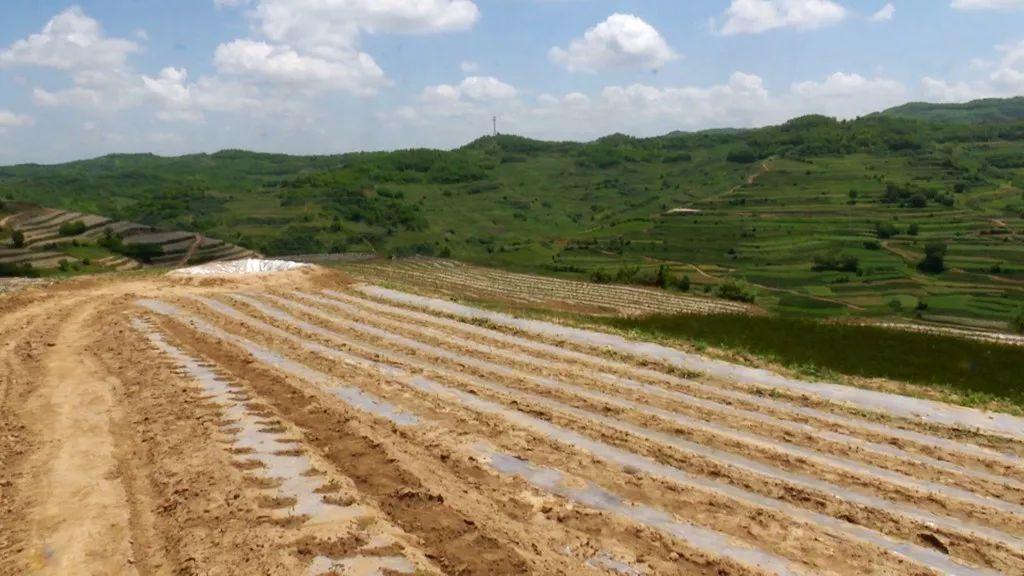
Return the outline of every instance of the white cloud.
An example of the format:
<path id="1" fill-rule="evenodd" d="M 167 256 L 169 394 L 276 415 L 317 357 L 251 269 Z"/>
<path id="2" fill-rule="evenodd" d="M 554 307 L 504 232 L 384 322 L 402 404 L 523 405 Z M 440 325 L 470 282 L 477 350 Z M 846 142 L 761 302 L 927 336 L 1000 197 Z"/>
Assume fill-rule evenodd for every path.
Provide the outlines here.
<path id="1" fill-rule="evenodd" d="M 793 84 L 790 90 L 794 103 L 793 109 L 796 114 L 800 110 L 847 118 L 887 108 L 904 102 L 907 96 L 907 91 L 903 84 L 894 80 L 880 77 L 869 78 L 853 73 L 836 72 L 821 82 L 806 81 Z"/>
<path id="2" fill-rule="evenodd" d="M 656 29 L 643 20 L 633 15 L 615 13 L 594 27 L 587 30 L 582 37 L 572 40 L 568 48 L 553 47 L 549 53 L 551 59 L 571 71 L 583 71 L 594 72 L 610 68 L 627 67 L 657 69 L 678 57 Z"/>
<path id="3" fill-rule="evenodd" d="M 824 82 L 807 81 L 796 83 L 792 86 L 792 93 L 807 97 L 848 98 L 857 98 L 867 94 L 901 94 L 904 90 L 903 85 L 893 80 L 882 78 L 869 79 L 857 74 L 849 74 L 841 72 L 837 72 L 827 77 Z"/>
<path id="4" fill-rule="evenodd" d="M 982 61 L 978 62 L 972 61 L 972 68 L 989 71 L 985 77 L 974 81 L 953 81 L 931 77 L 922 78 L 921 85 L 927 98 L 944 102 L 962 102 L 980 98 L 1020 96 L 1024 91 L 1024 40 L 1016 43 L 997 47 L 997 51 L 1001 53 L 1001 57 L 995 62 Z M 985 66 L 978 66 L 982 62 Z"/>
<path id="5" fill-rule="evenodd" d="M 218 7 L 252 5 L 249 15 L 258 38 L 237 39 L 220 45 L 216 50 L 215 62 L 221 74 L 234 77 L 235 81 L 264 86 L 285 86 L 308 93 L 339 91 L 370 96 L 389 83 L 384 72 L 370 55 L 358 49 L 359 36 L 365 33 L 424 34 L 468 29 L 479 19 L 479 10 L 471 0 L 284 0 L 217 0 Z"/>
<path id="6" fill-rule="evenodd" d="M 895 6 L 889 2 L 871 16 L 870 20 L 874 22 L 881 22 L 890 21 L 894 18 L 895 12 Z"/>
<path id="7" fill-rule="evenodd" d="M 7 49 L 0 52 L 0 66 L 25 66 L 44 67 L 65 70 L 112 69 L 123 66 L 129 54 L 136 52 L 140 49 L 135 42 L 124 39 L 106 37 L 97 21 L 88 16 L 76 5 L 58 14 L 47 23 L 41 32 L 15 42 Z"/>
<path id="8" fill-rule="evenodd" d="M 273 42 L 288 45 L 324 57 L 329 57 L 338 51 L 350 51 L 361 33 L 425 34 L 465 30 L 470 28 L 479 20 L 480 13 L 473 1 L 465 0 L 259 0 L 253 11 L 253 17 L 261 34 Z"/>
<path id="9" fill-rule="evenodd" d="M 724 15 L 726 20 L 720 31 L 722 35 L 756 34 L 775 29 L 789 27 L 806 30 L 819 28 L 838 23 L 847 17 L 848 13 L 844 7 L 830 0 L 733 0 Z"/>
<path id="10" fill-rule="evenodd" d="M 427 87 L 424 91 L 422 96 L 425 101 L 475 101 L 479 102 L 511 99 L 516 97 L 518 93 L 514 87 L 493 77 L 472 76 L 465 78 L 459 85 L 449 85 L 445 84 Z"/>
<path id="11" fill-rule="evenodd" d="M 1024 0 L 952 0 L 951 7 L 958 10 L 972 11 L 973 10 L 994 10 L 1001 11 L 1024 10 Z"/>
<path id="12" fill-rule="evenodd" d="M 149 91 L 170 106 L 175 107 L 187 106 L 191 103 L 192 97 L 190 89 L 185 83 L 187 79 L 187 70 L 168 67 L 163 69 L 156 78 L 143 75 L 142 79 L 144 84 Z"/>
<path id="13" fill-rule="evenodd" d="M 30 126 L 34 124 L 34 118 L 31 116 L 22 114 L 18 114 L 7 110 L 0 109 L 0 130 L 17 127 Z"/>
<path id="14" fill-rule="evenodd" d="M 460 63 L 460 69 L 463 73 L 470 74 L 475 73 L 479 70 L 480 66 L 478 62 L 470 60 L 465 60 Z"/>
<path id="15" fill-rule="evenodd" d="M 214 60 L 219 72 L 247 78 L 254 80 L 286 84 L 305 90 L 344 91 L 359 94 L 372 94 L 386 82 L 383 72 L 370 56 L 364 53 L 352 51 L 330 60 L 300 53 L 290 47 L 273 45 L 265 42 L 249 40 L 236 40 L 219 46 L 216 50 Z"/>
<path id="16" fill-rule="evenodd" d="M 428 144 L 459 145 L 490 129 L 490 114 L 497 114 L 504 131 L 538 138 L 587 140 L 618 131 L 645 137 L 675 130 L 695 130 L 716 127 L 753 127 L 780 123 L 795 116 L 811 113 L 821 113 L 847 118 L 863 115 L 902 102 L 907 90 L 898 82 L 884 78 L 869 78 L 857 74 L 838 72 L 820 80 L 794 83 L 786 90 L 773 94 L 759 75 L 737 71 L 723 83 L 708 85 L 657 86 L 641 83 L 606 86 L 592 94 L 573 92 L 562 94 L 542 93 L 532 100 L 518 98 L 480 103 L 465 98 L 457 86 L 432 87 L 426 91 L 419 106 L 405 107 L 383 117 L 389 125 L 405 131 L 411 126 L 418 127 L 411 134 L 429 135 Z"/>

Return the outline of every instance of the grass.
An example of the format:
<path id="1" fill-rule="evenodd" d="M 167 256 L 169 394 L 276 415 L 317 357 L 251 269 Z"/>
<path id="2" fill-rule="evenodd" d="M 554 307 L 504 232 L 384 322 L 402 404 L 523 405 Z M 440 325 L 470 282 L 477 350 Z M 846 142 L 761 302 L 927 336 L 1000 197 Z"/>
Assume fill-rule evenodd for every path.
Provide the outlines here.
<path id="1" fill-rule="evenodd" d="M 486 137 L 454 151 L 409 151 L 305 157 L 227 151 L 216 154 L 163 158 L 147 155 L 118 155 L 57 166 L 0 167 L 0 195 L 175 229 L 194 230 L 269 254 L 376 250 L 383 254 L 448 253 L 461 261 L 586 280 L 594 270 L 640 265 L 647 272 L 665 264 L 675 276 L 689 275 L 696 291 L 734 279 L 752 283 L 762 307 L 786 316 L 931 316 L 962 324 L 979 321 L 1001 326 L 1024 301 L 1024 123 L 1006 121 L 997 125 L 931 124 L 880 116 L 842 123 L 812 116 L 782 126 L 730 133 L 671 134 L 642 140 L 615 135 L 587 144 L 540 142 L 510 136 Z M 928 241 L 948 242 L 947 271 L 936 276 L 915 269 Z M 883 201 L 889 184 L 928 192 L 934 196 L 916 208 Z M 813 258 L 834 253 L 857 259 L 857 272 L 812 271 Z M 876 236 L 877 223 L 891 224 L 897 232 L 882 243 Z M 752 149 L 753 155 L 742 162 L 728 160 L 737 147 Z M 700 214 L 665 214 L 677 206 L 700 210 Z"/>
<path id="2" fill-rule="evenodd" d="M 602 323 L 638 334 L 678 340 L 692 341 L 764 357 L 808 375 L 826 378 L 832 373 L 873 378 L 877 377 L 925 385 L 954 391 L 967 403 L 985 403 L 992 399 L 1000 399 L 1024 408 L 1024 382 L 1020 377 L 1020 367 L 1024 365 L 1024 348 L 986 343 L 951 337 L 898 331 L 881 328 L 797 318 L 767 317 L 743 317 L 731 315 L 664 315 L 633 318 L 603 318 Z"/>

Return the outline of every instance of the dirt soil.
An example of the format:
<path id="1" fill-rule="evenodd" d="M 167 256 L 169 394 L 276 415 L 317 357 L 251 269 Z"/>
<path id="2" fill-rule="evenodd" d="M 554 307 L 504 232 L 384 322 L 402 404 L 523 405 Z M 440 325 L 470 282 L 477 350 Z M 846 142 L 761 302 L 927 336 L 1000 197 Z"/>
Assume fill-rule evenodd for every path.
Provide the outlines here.
<path id="1" fill-rule="evenodd" d="M 173 574 L 728 575 L 779 574 L 893 575 L 1024 574 L 1024 442 L 875 412 L 863 412 L 807 394 L 762 395 L 749 383 L 706 376 L 691 377 L 627 354 L 481 322 L 360 291 L 341 272 L 312 268 L 276 274 L 234 278 L 90 277 L 0 295 L 0 574 Z"/>

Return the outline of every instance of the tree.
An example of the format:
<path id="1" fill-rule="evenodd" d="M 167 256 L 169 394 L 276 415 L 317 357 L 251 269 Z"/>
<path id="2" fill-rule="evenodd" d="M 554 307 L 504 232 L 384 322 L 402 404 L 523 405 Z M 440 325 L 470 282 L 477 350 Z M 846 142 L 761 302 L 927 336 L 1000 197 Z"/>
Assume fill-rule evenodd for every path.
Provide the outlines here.
<path id="1" fill-rule="evenodd" d="M 59 234 L 63 237 L 76 236 L 85 232 L 87 228 L 84 222 L 78 220 L 71 222 L 67 222 L 60 225 L 59 230 Z"/>
<path id="2" fill-rule="evenodd" d="M 875 232 L 877 237 L 881 239 L 887 239 L 900 233 L 894 224 L 890 222 L 877 222 L 875 225 Z"/>
<path id="3" fill-rule="evenodd" d="M 736 301 L 751 303 L 755 302 L 755 295 L 745 283 L 737 282 L 733 280 L 727 280 L 726 282 L 718 286 L 716 290 L 716 295 L 721 298 Z"/>
<path id="4" fill-rule="evenodd" d="M 936 274 L 942 273 L 945 269 L 944 262 L 944 258 L 948 250 L 946 243 L 941 241 L 933 241 L 927 243 L 925 247 L 925 258 L 916 266 L 921 272 Z"/>
<path id="5" fill-rule="evenodd" d="M 919 225 L 915 223 L 913 224 L 912 224 L 908 227 L 907 234 L 911 236 L 917 236 L 919 232 Z"/>
<path id="6" fill-rule="evenodd" d="M 856 272 L 859 268 L 859 259 L 855 256 L 842 254 L 834 252 L 824 255 L 817 255 L 813 257 L 812 271 L 819 272 L 827 271 L 852 272 Z"/>
<path id="7" fill-rule="evenodd" d="M 24 233 L 16 229 L 11 236 L 12 244 L 14 248 L 24 248 L 25 244 L 25 240 Z"/>
<path id="8" fill-rule="evenodd" d="M 691 281 L 688 275 L 684 275 L 677 283 L 677 287 L 680 291 L 684 292 L 688 292 L 691 288 Z"/>
<path id="9" fill-rule="evenodd" d="M 451 258 L 451 249 L 446 244 L 441 250 L 438 257 L 442 258 L 447 259 Z"/>
<path id="10" fill-rule="evenodd" d="M 1024 334 L 1024 309 L 1020 309 L 1012 320 L 1011 322 L 1011 326 L 1015 331 L 1019 333 Z"/>
<path id="11" fill-rule="evenodd" d="M 590 277 L 591 282 L 602 284 L 606 284 L 611 282 L 612 278 L 610 274 L 606 270 L 602 268 L 597 268 L 591 272 Z"/>
<path id="12" fill-rule="evenodd" d="M 655 279 L 655 285 L 664 290 L 668 285 L 670 280 L 668 271 L 666 265 L 660 265 L 657 271 Z"/>

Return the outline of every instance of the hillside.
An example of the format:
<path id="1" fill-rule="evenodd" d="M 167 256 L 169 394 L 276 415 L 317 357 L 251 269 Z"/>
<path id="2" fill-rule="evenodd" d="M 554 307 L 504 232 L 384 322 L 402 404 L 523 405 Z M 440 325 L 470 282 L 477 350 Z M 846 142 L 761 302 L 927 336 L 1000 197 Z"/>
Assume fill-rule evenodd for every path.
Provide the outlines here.
<path id="1" fill-rule="evenodd" d="M 906 104 L 886 110 L 882 114 L 887 116 L 924 121 L 939 122 L 987 123 L 996 122 L 1012 122 L 1024 119 L 1024 97 L 1003 99 L 980 99 L 965 103 L 937 104 L 918 102 Z"/>
<path id="2" fill-rule="evenodd" d="M 0 276 L 32 276 L 133 270 L 148 265 L 180 265 L 243 258 L 254 254 L 249 250 L 192 232 L 163 230 L 129 221 L 118 221 L 99 215 L 24 205 L 5 205 L 0 205 Z"/>
<path id="3" fill-rule="evenodd" d="M 167 228 L 197 231 L 270 255 L 371 250 L 381 254 L 450 256 L 468 262 L 604 282 L 649 283 L 663 264 L 674 283 L 686 276 L 691 290 L 755 298 L 758 305 L 786 314 L 920 317 L 929 320 L 1004 329 L 1024 304 L 1024 122 L 975 123 L 925 122 L 886 114 L 845 122 L 814 115 L 758 130 L 681 133 L 642 139 L 617 134 L 588 143 L 545 142 L 512 136 L 485 137 L 453 151 L 422 150 L 302 157 L 231 151 L 166 159 L 150 155 L 113 156 L 56 166 L 29 165 L 0 168 L 0 196 Z M 934 257 L 922 267 L 929 244 Z"/>

